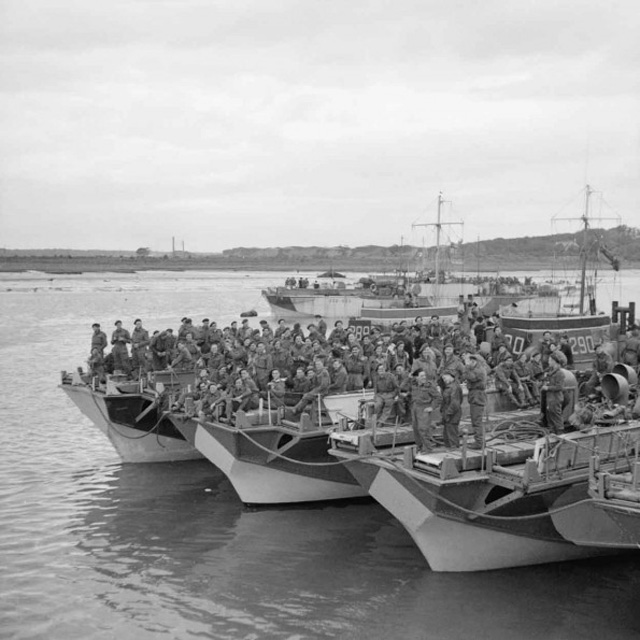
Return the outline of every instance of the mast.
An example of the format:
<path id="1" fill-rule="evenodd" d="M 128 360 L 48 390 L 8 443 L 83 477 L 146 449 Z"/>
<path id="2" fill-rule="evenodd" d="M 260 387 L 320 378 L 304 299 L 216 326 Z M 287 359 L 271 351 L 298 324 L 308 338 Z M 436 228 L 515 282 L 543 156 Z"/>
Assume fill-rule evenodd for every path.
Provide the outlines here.
<path id="1" fill-rule="evenodd" d="M 436 232 L 436 245 L 435 268 L 435 280 L 438 285 L 440 281 L 439 274 L 439 250 L 440 246 L 441 224 L 441 210 L 443 201 L 442 192 L 439 192 L 438 199 L 437 215 Z"/>
<path id="2" fill-rule="evenodd" d="M 584 315 L 584 309 L 586 282 L 587 249 L 587 234 L 589 226 L 589 208 L 590 196 L 592 192 L 591 186 L 587 184 L 585 191 L 585 211 L 582 217 L 583 227 L 583 237 L 581 253 L 581 266 L 580 289 L 579 312 L 580 315 Z"/>
<path id="3" fill-rule="evenodd" d="M 588 232 L 590 228 L 590 197 L 595 192 L 588 183 L 585 189 L 585 202 L 583 215 L 579 218 L 553 218 L 556 220 L 574 220 L 579 219 L 582 223 L 582 246 L 580 250 L 580 287 L 579 314 L 583 316 L 585 312 L 586 282 L 586 270 L 589 251 L 588 244 Z M 616 218 L 598 217 L 599 220 L 616 220 Z M 589 310 L 592 314 L 596 312 Z M 595 304 L 595 297 L 592 302 Z"/>
<path id="4" fill-rule="evenodd" d="M 440 243 L 442 227 L 446 225 L 463 225 L 463 222 L 449 222 L 443 223 L 441 220 L 442 206 L 446 201 L 443 199 L 442 192 L 439 192 L 438 198 L 437 215 L 437 219 L 436 223 L 417 223 L 412 225 L 412 228 L 419 227 L 436 227 L 436 243 L 435 266 L 435 283 L 437 287 L 440 283 Z"/>

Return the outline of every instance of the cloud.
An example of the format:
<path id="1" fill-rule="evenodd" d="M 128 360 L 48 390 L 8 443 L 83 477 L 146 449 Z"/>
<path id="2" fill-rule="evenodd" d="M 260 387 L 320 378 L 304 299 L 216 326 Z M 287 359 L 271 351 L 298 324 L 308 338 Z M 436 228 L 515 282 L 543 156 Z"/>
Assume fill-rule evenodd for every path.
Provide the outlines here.
<path id="1" fill-rule="evenodd" d="M 600 2 L 430 2 L 234 1 L 117 1 L 104 4 L 69 0 L 5 0 L 0 21 L 0 212 L 4 246 L 131 247 L 168 244 L 171 236 L 181 234 L 193 250 L 219 250 L 236 245 L 396 243 L 416 218 L 435 214 L 433 204 L 440 189 L 455 203 L 455 212 L 465 219 L 465 238 L 546 234 L 554 208 L 588 179 L 607 192 L 632 221 L 640 203 L 638 17 L 634 2 L 616 2 L 605 9 Z"/>

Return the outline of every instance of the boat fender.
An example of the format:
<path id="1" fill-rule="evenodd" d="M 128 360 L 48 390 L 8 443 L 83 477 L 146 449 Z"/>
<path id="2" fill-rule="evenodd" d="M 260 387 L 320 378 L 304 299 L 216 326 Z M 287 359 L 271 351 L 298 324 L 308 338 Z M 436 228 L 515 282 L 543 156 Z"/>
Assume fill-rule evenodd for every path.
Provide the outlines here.
<path id="1" fill-rule="evenodd" d="M 419 283 L 415 283 L 412 287 L 412 293 L 416 296 L 420 295 L 421 291 L 421 286 Z"/>
<path id="2" fill-rule="evenodd" d="M 374 283 L 370 285 L 370 291 L 375 294 L 377 291 L 377 285 Z"/>

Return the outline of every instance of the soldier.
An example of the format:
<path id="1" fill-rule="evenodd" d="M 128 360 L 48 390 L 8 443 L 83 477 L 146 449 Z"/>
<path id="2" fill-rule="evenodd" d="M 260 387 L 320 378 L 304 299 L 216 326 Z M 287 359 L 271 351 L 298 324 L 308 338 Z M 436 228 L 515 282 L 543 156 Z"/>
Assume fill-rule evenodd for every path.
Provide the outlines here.
<path id="1" fill-rule="evenodd" d="M 496 354 L 498 353 L 500 347 L 503 346 L 506 351 L 509 351 L 509 345 L 507 339 L 504 335 L 500 326 L 495 326 L 493 336 L 491 342 L 491 352 L 493 357 L 496 358 Z"/>
<path id="2" fill-rule="evenodd" d="M 372 356 L 375 350 L 375 346 L 373 343 L 369 334 L 367 334 L 362 337 L 362 355 L 368 359 Z"/>
<path id="3" fill-rule="evenodd" d="M 217 370 L 212 370 L 210 377 L 212 382 L 214 382 L 223 390 L 227 390 L 231 383 L 231 379 L 228 371 L 227 370 L 226 366 L 222 366 Z"/>
<path id="4" fill-rule="evenodd" d="M 331 380 L 329 374 L 321 360 L 314 361 L 313 382 L 314 386 L 308 392 L 304 394 L 300 401 L 296 404 L 293 410 L 295 414 L 301 414 L 308 404 L 312 403 L 312 411 L 315 411 L 317 399 L 327 395 Z"/>
<path id="5" fill-rule="evenodd" d="M 544 415 L 546 419 L 547 426 L 553 433 L 560 434 L 564 432 L 564 427 L 562 411 L 563 411 L 564 392 L 564 375 L 560 359 L 554 352 L 549 357 L 548 365 L 549 373 L 546 383 L 542 386 L 542 391 L 546 392 L 545 405 L 542 409 Z"/>
<path id="6" fill-rule="evenodd" d="M 285 387 L 285 380 L 280 377 L 280 373 L 278 369 L 273 369 L 271 372 L 271 379 L 267 384 L 267 392 L 266 397 L 268 410 L 277 410 L 276 424 L 280 424 L 283 417 L 284 417 L 285 397 L 286 388 Z"/>
<path id="7" fill-rule="evenodd" d="M 183 343 L 185 347 L 189 352 L 191 354 L 192 360 L 196 361 L 201 357 L 201 352 L 195 340 L 195 335 L 191 332 L 187 332 L 184 339 Z"/>
<path id="8" fill-rule="evenodd" d="M 199 414 L 199 418 L 205 420 L 218 420 L 224 408 L 225 395 L 223 390 L 216 382 L 210 382 L 207 387 L 207 391 L 202 400 Z"/>
<path id="9" fill-rule="evenodd" d="M 197 334 L 194 337 L 198 346 L 203 354 L 208 354 L 210 351 L 210 344 L 211 346 L 210 337 L 210 322 L 208 318 L 203 319 L 200 327 L 196 329 Z"/>
<path id="10" fill-rule="evenodd" d="M 374 387 L 380 366 L 382 366 L 384 371 L 389 371 L 389 363 L 388 354 L 383 352 L 383 348 L 382 344 L 377 344 L 373 354 L 369 359 L 368 364 L 372 383 Z"/>
<path id="11" fill-rule="evenodd" d="M 176 356 L 171 361 L 169 368 L 172 369 L 177 369 L 181 371 L 185 371 L 194 370 L 195 362 L 189 350 L 182 341 L 178 341 L 176 348 Z"/>
<path id="12" fill-rule="evenodd" d="M 105 373 L 104 360 L 102 352 L 98 347 L 93 347 L 91 353 L 91 354 L 87 362 L 90 374 L 93 377 L 97 377 L 99 382 L 105 382 Z"/>
<path id="13" fill-rule="evenodd" d="M 532 378 L 528 355 L 524 351 L 514 363 L 514 369 L 521 383 L 525 402 L 529 405 L 538 404 L 534 400 L 532 389 L 534 385 Z"/>
<path id="14" fill-rule="evenodd" d="M 547 369 L 549 358 L 552 352 L 552 347 L 551 345 L 555 344 L 552 335 L 551 331 L 544 331 L 542 339 L 538 347 L 538 349 L 541 354 L 541 360 L 543 369 Z"/>
<path id="15" fill-rule="evenodd" d="M 339 359 L 334 359 L 331 364 L 330 376 L 331 382 L 329 386 L 328 393 L 333 394 L 343 393 L 346 391 L 348 376 L 347 372 L 341 360 Z"/>
<path id="16" fill-rule="evenodd" d="M 249 373 L 246 369 L 241 369 L 239 379 L 242 383 L 242 390 L 240 394 L 240 403 L 237 409 L 243 411 L 257 409 L 259 405 L 259 390 L 255 382 L 251 377 Z"/>
<path id="17" fill-rule="evenodd" d="M 429 325 L 426 328 L 426 336 L 429 344 L 435 351 L 441 352 L 443 346 L 444 330 L 438 315 L 432 315 Z"/>
<path id="18" fill-rule="evenodd" d="M 273 368 L 277 369 L 283 375 L 288 377 L 291 373 L 292 365 L 292 359 L 289 352 L 284 349 L 280 340 L 276 338 L 272 345 L 271 355 Z"/>
<path id="19" fill-rule="evenodd" d="M 315 324 L 312 323 L 307 326 L 307 329 L 309 332 L 308 336 L 312 342 L 318 341 L 323 347 L 327 342 L 326 338 L 323 334 L 319 332 Z"/>
<path id="20" fill-rule="evenodd" d="M 241 342 L 240 339 L 235 339 L 228 353 L 228 359 L 232 365 L 235 372 L 237 372 L 246 366 L 248 361 L 248 355 Z"/>
<path id="21" fill-rule="evenodd" d="M 407 420 L 410 410 L 409 404 L 411 395 L 412 379 L 406 367 L 402 364 L 397 364 L 394 371 L 398 384 L 398 390 L 397 407 L 399 419 L 403 422 Z"/>
<path id="22" fill-rule="evenodd" d="M 317 327 L 319 333 L 326 337 L 327 329 L 327 325 L 325 321 L 322 317 L 321 315 L 317 314 L 315 316 L 315 323 Z"/>
<path id="23" fill-rule="evenodd" d="M 573 353 L 571 345 L 569 341 L 568 335 L 564 334 L 560 338 L 559 350 L 563 353 L 567 361 L 566 368 L 570 369 L 574 369 Z"/>
<path id="24" fill-rule="evenodd" d="M 595 393 L 597 388 L 600 384 L 601 379 L 606 373 L 610 373 L 612 370 L 614 365 L 612 357 L 605 351 L 602 343 L 598 343 L 595 347 L 595 357 L 593 361 L 593 370 L 590 378 L 585 384 L 585 395 L 591 395 Z"/>
<path id="25" fill-rule="evenodd" d="M 414 360 L 412 366 L 412 373 L 422 370 L 424 371 L 428 379 L 436 381 L 437 375 L 437 368 L 435 354 L 431 348 L 426 344 L 424 344 L 421 349 L 419 357 Z"/>
<path id="26" fill-rule="evenodd" d="M 524 400 L 524 394 L 521 382 L 514 368 L 513 356 L 509 353 L 506 357 L 504 361 L 499 364 L 494 370 L 495 380 L 495 386 L 498 391 L 519 408 L 525 407 Z"/>
<path id="27" fill-rule="evenodd" d="M 264 320 L 260 320 L 261 332 L 262 330 L 261 337 L 262 341 L 268 344 L 273 340 L 274 336 L 273 331 L 267 321 L 263 319 Z"/>
<path id="28" fill-rule="evenodd" d="M 253 331 L 249 324 L 249 320 L 245 318 L 241 322 L 241 326 L 238 332 L 237 336 L 242 342 L 247 338 L 251 337 L 252 331 Z"/>
<path id="29" fill-rule="evenodd" d="M 150 342 L 150 345 L 152 357 L 152 366 L 155 371 L 166 369 L 168 364 L 168 354 L 169 350 L 168 345 L 168 335 L 166 330 L 158 333 L 153 336 Z"/>
<path id="30" fill-rule="evenodd" d="M 312 387 L 312 383 L 307 376 L 304 367 L 298 367 L 295 374 L 292 378 L 290 384 L 292 391 L 297 394 L 303 395 L 309 391 Z"/>
<path id="31" fill-rule="evenodd" d="M 346 341 L 346 332 L 343 327 L 343 321 L 337 320 L 334 324 L 334 328 L 328 338 L 328 340 L 331 344 L 336 339 L 343 343 Z"/>
<path id="32" fill-rule="evenodd" d="M 476 344 L 479 345 L 485 341 L 485 333 L 486 331 L 485 318 L 483 315 L 479 315 L 475 323 L 472 328 L 476 340 Z"/>
<path id="33" fill-rule="evenodd" d="M 538 404 L 540 401 L 540 389 L 544 375 L 544 370 L 542 365 L 541 354 L 535 350 L 531 355 L 528 363 L 531 380 L 528 386 L 534 401 Z"/>
<path id="34" fill-rule="evenodd" d="M 634 368 L 637 368 L 640 361 L 640 328 L 635 324 L 630 327 L 630 332 L 627 337 L 623 352 L 622 353 L 622 362 Z"/>
<path id="35" fill-rule="evenodd" d="M 134 377 L 138 378 L 141 374 L 146 373 L 148 366 L 148 348 L 150 341 L 148 331 L 142 327 L 142 322 L 139 318 L 134 321 L 134 329 L 131 335 L 132 355 L 132 365 Z"/>
<path id="36" fill-rule="evenodd" d="M 210 347 L 210 353 L 208 354 L 207 363 L 209 371 L 213 372 L 218 370 L 226 365 L 226 359 L 224 354 L 220 352 L 220 349 L 218 343 L 212 343 Z"/>
<path id="37" fill-rule="evenodd" d="M 486 382 L 487 378 L 484 364 L 478 360 L 481 356 L 474 354 L 468 354 L 465 359 L 466 366 L 463 378 L 467 386 L 468 392 L 467 398 L 469 405 L 472 434 L 475 441 L 468 446 L 472 449 L 481 449 L 484 445 L 484 438 L 482 421 L 486 403 Z"/>
<path id="38" fill-rule="evenodd" d="M 362 356 L 359 345 L 354 345 L 351 349 L 350 353 L 345 359 L 345 366 L 347 373 L 347 385 L 346 389 L 349 391 L 364 389 L 365 379 L 369 377 L 368 359 Z"/>
<path id="39" fill-rule="evenodd" d="M 389 420 L 399 390 L 398 383 L 394 375 L 387 370 L 384 364 L 378 364 L 374 384 L 374 409 L 379 422 L 384 424 Z"/>
<path id="40" fill-rule="evenodd" d="M 177 335 L 178 340 L 185 340 L 187 333 L 192 333 L 190 334 L 195 335 L 196 331 L 192 323 L 192 319 L 186 317 L 182 319 L 182 323 L 178 331 L 178 337 Z"/>
<path id="41" fill-rule="evenodd" d="M 442 375 L 442 379 L 444 383 L 443 397 L 441 408 L 441 414 L 443 422 L 443 438 L 444 444 L 447 449 L 459 447 L 459 426 L 462 414 L 461 405 L 463 396 L 461 387 L 453 372 L 444 371 Z"/>
<path id="42" fill-rule="evenodd" d="M 122 322 L 119 320 L 114 323 L 116 328 L 112 334 L 111 345 L 112 343 L 112 351 L 114 358 L 114 369 L 128 375 L 130 374 L 131 370 L 127 345 L 131 342 L 131 338 L 129 332 L 122 327 Z"/>
<path id="43" fill-rule="evenodd" d="M 255 356 L 253 358 L 253 363 L 252 368 L 255 380 L 259 389 L 264 392 L 266 391 L 270 376 L 273 370 L 273 360 L 271 355 L 266 350 L 265 344 L 261 342 L 257 344 Z"/>
<path id="44" fill-rule="evenodd" d="M 326 364 L 329 355 L 323 348 L 322 344 L 317 340 L 312 341 L 312 348 L 310 356 L 309 356 L 311 360 L 320 359 Z M 343 349 L 339 348 L 331 351 L 331 356 L 338 359 L 341 359 Z"/>
<path id="45" fill-rule="evenodd" d="M 411 398 L 411 415 L 414 437 L 419 453 L 427 453 L 431 451 L 435 445 L 432 430 L 432 410 L 439 405 L 441 400 L 441 392 L 434 380 L 428 379 L 424 369 L 414 373 L 415 381 L 412 387 Z"/>
<path id="46" fill-rule="evenodd" d="M 458 356 L 454 352 L 454 346 L 450 342 L 444 345 L 443 353 L 443 357 L 439 367 L 438 372 L 441 377 L 446 373 L 452 374 L 454 378 L 459 381 L 461 380 L 464 372 L 464 365 Z"/>
<path id="47" fill-rule="evenodd" d="M 302 335 L 298 334 L 295 338 L 292 346 L 291 347 L 291 355 L 293 366 L 306 368 L 310 361 L 308 358 L 309 354 L 307 353 Z"/>
<path id="48" fill-rule="evenodd" d="M 101 356 L 104 356 L 104 350 L 107 346 L 108 342 L 106 334 L 101 330 L 99 322 L 92 325 L 93 333 L 91 339 L 91 354 L 95 348 L 99 349 Z"/>
<path id="49" fill-rule="evenodd" d="M 167 352 L 168 360 L 169 362 L 174 359 L 177 354 L 177 337 L 175 336 L 172 328 L 168 328 L 166 331 Z"/>
<path id="50" fill-rule="evenodd" d="M 286 330 L 287 329 L 286 324 L 284 319 L 280 319 L 279 321 L 278 319 L 278 325 L 276 329 L 274 334 L 274 338 L 277 339 L 281 338 Z"/>
<path id="51" fill-rule="evenodd" d="M 411 366 L 412 360 L 410 353 L 406 349 L 406 345 L 403 340 L 399 339 L 396 343 L 395 359 L 396 367 L 401 364 L 404 368 L 404 370 L 408 372 Z"/>

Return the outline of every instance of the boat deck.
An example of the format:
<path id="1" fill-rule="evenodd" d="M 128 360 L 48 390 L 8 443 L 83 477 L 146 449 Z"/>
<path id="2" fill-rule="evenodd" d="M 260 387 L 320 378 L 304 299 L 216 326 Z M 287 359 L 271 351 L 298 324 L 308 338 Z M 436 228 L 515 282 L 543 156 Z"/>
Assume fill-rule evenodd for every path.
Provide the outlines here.
<path id="1" fill-rule="evenodd" d="M 640 448 L 640 420 L 614 425 L 600 425 L 587 430 L 560 435 L 550 434 L 544 435 L 531 412 L 517 411 L 493 415 L 485 422 L 486 444 L 483 450 L 469 449 L 466 437 L 458 450 L 439 447 L 428 453 L 416 453 L 411 427 L 380 427 L 373 429 L 332 433 L 331 440 L 336 457 L 347 459 L 357 456 L 366 462 L 369 454 L 374 464 L 400 466 L 417 478 L 427 479 L 437 484 L 476 481 L 481 477 L 491 480 L 493 484 L 530 493 L 539 489 L 587 478 L 596 453 L 600 462 L 609 472 L 628 467 L 629 458 Z M 461 422 L 462 429 L 469 426 L 469 420 Z"/>
<path id="2" fill-rule="evenodd" d="M 376 425 L 370 428 L 339 431 L 332 433 L 332 441 L 336 448 L 353 451 L 364 454 L 396 447 L 414 444 L 414 433 L 411 424 L 403 423 L 395 425 Z M 540 412 L 536 409 L 507 411 L 487 415 L 484 422 L 487 438 L 491 438 L 492 434 L 503 426 L 519 424 L 523 427 L 536 425 Z M 464 433 L 471 433 L 471 419 L 467 417 L 460 421 L 460 431 Z M 471 458 L 482 455 L 480 451 L 467 450 L 467 455 Z M 442 433 L 442 426 L 436 423 L 435 436 L 440 437 Z M 456 451 L 447 452 L 443 447 L 436 455 L 448 453 L 454 455 Z"/>

